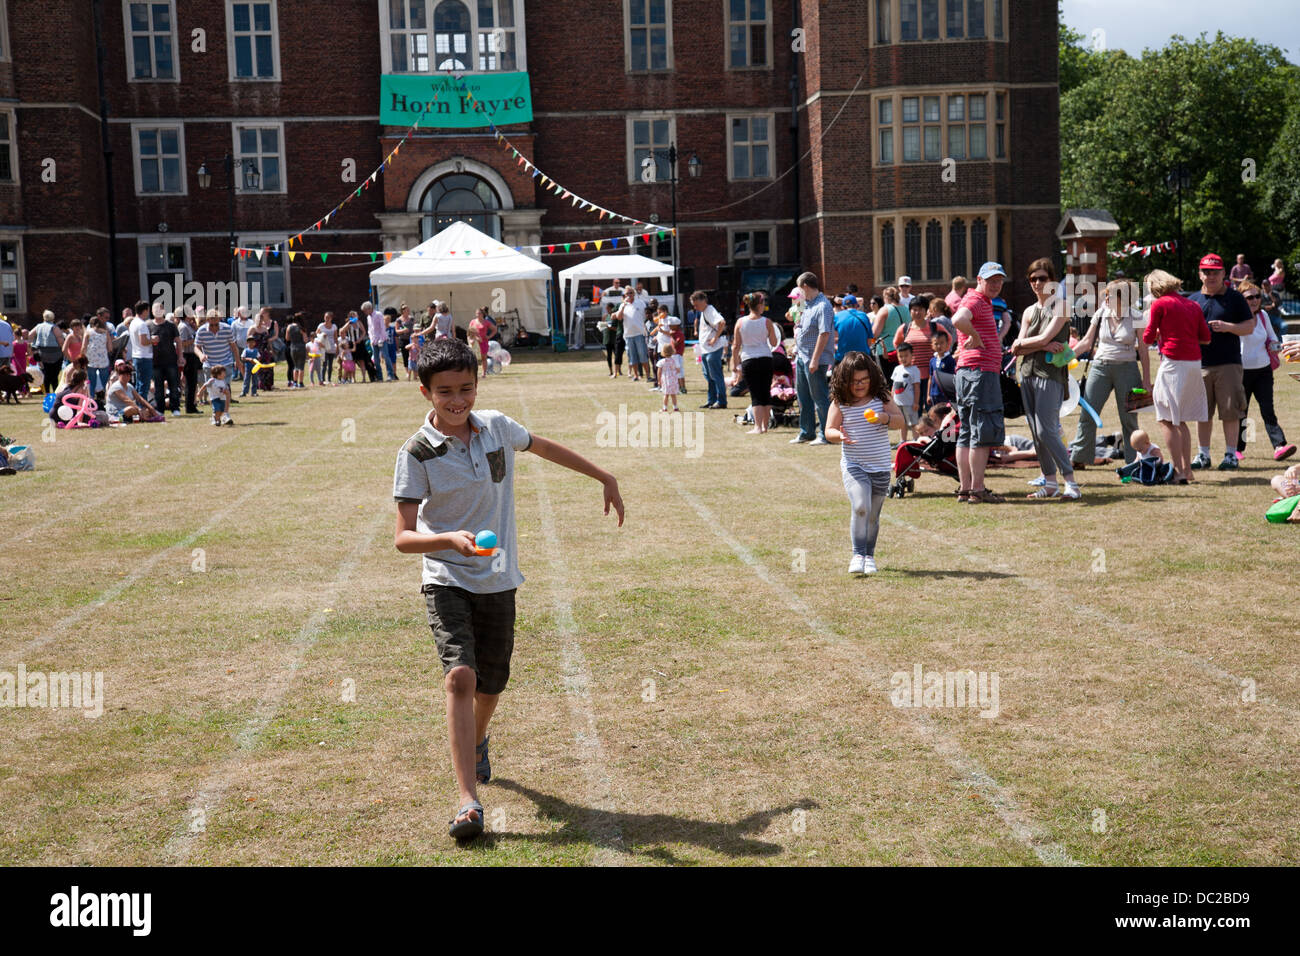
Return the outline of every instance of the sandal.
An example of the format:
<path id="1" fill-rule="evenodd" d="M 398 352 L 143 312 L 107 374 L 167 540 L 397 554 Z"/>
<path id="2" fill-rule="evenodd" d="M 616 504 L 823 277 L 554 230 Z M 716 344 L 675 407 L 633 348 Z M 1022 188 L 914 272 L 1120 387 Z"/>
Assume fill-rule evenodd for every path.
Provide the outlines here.
<path id="1" fill-rule="evenodd" d="M 968 490 L 959 489 L 953 494 L 955 494 L 959 503 L 964 503 L 968 502 L 970 494 Z"/>
<path id="2" fill-rule="evenodd" d="M 972 490 L 969 494 L 968 503 L 976 503 L 999 504 L 1005 503 L 1005 498 L 986 489 Z"/>
<path id="3" fill-rule="evenodd" d="M 458 811 L 456 817 L 449 825 L 449 835 L 460 841 L 468 841 L 482 834 L 484 827 L 483 819 L 484 813 L 482 805 L 476 800 L 472 800 L 465 803 Z M 478 819 L 469 818 L 469 813 L 477 813 Z"/>
<path id="4" fill-rule="evenodd" d="M 1043 500 L 1058 499 L 1061 497 L 1061 492 L 1059 487 L 1055 484 L 1049 485 L 1045 484 L 1038 487 L 1031 493 L 1026 496 L 1027 499 L 1039 499 Z"/>
<path id="5" fill-rule="evenodd" d="M 478 783 L 488 783 L 491 778 L 491 771 L 488 748 L 489 736 L 485 735 L 484 739 L 475 749 L 477 760 L 475 771 Z"/>

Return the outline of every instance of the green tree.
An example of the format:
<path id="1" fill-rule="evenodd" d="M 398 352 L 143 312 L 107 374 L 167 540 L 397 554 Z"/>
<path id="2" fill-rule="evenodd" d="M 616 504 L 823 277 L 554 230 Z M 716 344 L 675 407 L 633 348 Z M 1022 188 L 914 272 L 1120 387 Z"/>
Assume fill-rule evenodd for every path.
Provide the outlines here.
<path id="1" fill-rule="evenodd" d="M 1276 254 L 1268 259 L 1280 257 L 1286 262 L 1288 286 L 1293 289 L 1300 287 L 1300 209 L 1300 77 L 1292 69 L 1286 104 L 1286 114 L 1267 159 L 1259 171 L 1260 218 L 1269 222 L 1278 233 L 1280 242 Z"/>
<path id="2" fill-rule="evenodd" d="M 1190 169 L 1190 188 L 1183 193 L 1185 271 L 1192 274 L 1199 253 L 1210 248 L 1228 257 L 1240 251 L 1258 269 L 1282 248 L 1289 248 L 1275 219 L 1257 215 L 1265 196 L 1262 180 L 1273 155 L 1275 132 L 1284 119 L 1294 71 L 1277 47 L 1219 34 L 1211 41 L 1204 36 L 1191 41 L 1175 36 L 1163 50 L 1145 50 L 1140 60 L 1114 50 L 1089 61 L 1090 75 L 1061 98 L 1062 202 L 1065 207 L 1106 207 L 1121 225 L 1120 239 L 1152 243 L 1177 237 L 1176 200 L 1165 179 L 1180 162 Z M 1144 264 L 1176 265 L 1176 255 Z"/>

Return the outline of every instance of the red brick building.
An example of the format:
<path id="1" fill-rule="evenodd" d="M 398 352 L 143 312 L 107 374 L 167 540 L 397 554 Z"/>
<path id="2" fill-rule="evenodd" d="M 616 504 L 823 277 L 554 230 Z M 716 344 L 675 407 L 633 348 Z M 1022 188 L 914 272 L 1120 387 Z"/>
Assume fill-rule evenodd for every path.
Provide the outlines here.
<path id="1" fill-rule="evenodd" d="M 241 245 L 274 244 L 309 227 L 365 179 L 406 131 L 379 123 L 383 73 L 527 72 L 534 120 L 502 129 L 521 154 L 564 187 L 608 209 L 667 227 L 671 219 L 666 149 L 678 147 L 680 257 L 684 286 L 716 287 L 719 267 L 802 262 L 835 290 L 852 281 L 865 291 L 910 273 L 918 289 L 945 289 L 951 274 L 971 274 L 985 258 L 1001 259 L 1012 275 L 1011 295 L 1024 299 L 1023 270 L 1034 257 L 1055 252 L 1058 218 L 1057 8 L 1041 0 L 189 0 L 0 0 L 0 295 L 5 313 L 28 318 L 49 307 L 63 319 L 111 300 L 127 305 L 175 274 L 202 282 L 230 279 L 231 263 L 278 308 L 349 309 L 368 296 L 369 257 L 231 259 L 226 155 L 236 159 L 233 228 Z M 486 129 L 420 129 L 376 181 L 301 247 L 327 253 L 408 248 L 447 221 L 464 218 L 510 245 L 558 244 L 644 231 L 585 212 L 542 187 Z M 637 251 L 669 260 L 670 237 Z M 557 271 L 590 254 L 545 255 Z M 642 160 L 654 155 L 658 181 L 642 182 Z M 691 155 L 700 160 L 700 176 L 686 175 Z M 199 186 L 200 165 L 212 175 L 208 189 Z"/>

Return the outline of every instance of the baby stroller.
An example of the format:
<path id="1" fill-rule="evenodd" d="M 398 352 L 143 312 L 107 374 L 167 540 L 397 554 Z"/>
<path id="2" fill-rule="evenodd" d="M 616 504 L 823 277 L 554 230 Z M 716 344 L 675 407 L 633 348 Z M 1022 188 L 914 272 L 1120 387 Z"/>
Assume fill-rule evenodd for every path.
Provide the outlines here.
<path id="1" fill-rule="evenodd" d="M 773 351 L 773 376 L 770 391 L 770 414 L 769 427 L 798 426 L 799 412 L 796 393 L 793 383 L 795 371 L 782 346 L 778 345 Z M 729 390 L 731 398 L 748 397 L 748 389 L 743 379 Z M 747 408 L 744 413 L 735 417 L 737 424 L 746 425 L 754 425 L 751 409 Z"/>
<path id="2" fill-rule="evenodd" d="M 951 434 L 946 439 L 943 433 L 931 437 L 900 443 L 895 452 L 894 465 L 894 479 L 887 492 L 887 498 L 901 498 L 914 491 L 916 477 L 926 471 L 948 476 L 955 480 L 960 480 L 955 458 L 956 444 L 955 423 L 944 431 Z"/>

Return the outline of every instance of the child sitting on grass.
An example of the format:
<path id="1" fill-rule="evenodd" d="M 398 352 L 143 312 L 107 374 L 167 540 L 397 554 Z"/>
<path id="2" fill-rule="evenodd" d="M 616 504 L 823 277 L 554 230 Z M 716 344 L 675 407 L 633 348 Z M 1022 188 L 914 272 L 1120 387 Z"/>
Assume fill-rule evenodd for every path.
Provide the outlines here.
<path id="1" fill-rule="evenodd" d="M 1300 465 L 1293 465 L 1286 469 L 1285 473 L 1272 477 L 1270 484 L 1273 489 L 1280 499 L 1294 496 L 1300 494 Z"/>
<path id="2" fill-rule="evenodd" d="M 526 451 L 602 482 L 605 515 L 613 506 L 621 528 L 625 510 L 615 477 L 566 447 L 534 434 L 499 411 L 474 412 L 478 384 L 479 356 L 456 338 L 442 338 L 423 348 L 417 364 L 421 395 L 432 405 L 418 430 L 397 453 L 393 489 L 397 507 L 395 546 L 400 553 L 423 555 L 422 587 L 429 621 L 441 661 L 452 763 L 458 790 L 458 809 L 449 826 L 449 834 L 460 841 L 474 838 L 484 831 L 484 809 L 477 797 L 477 785 L 491 780 L 487 727 L 509 676 L 514 637 L 516 589 L 524 582 L 518 570 L 514 495 L 515 453 Z M 477 553 L 476 530 L 493 530 L 499 545 L 490 557 Z"/>

